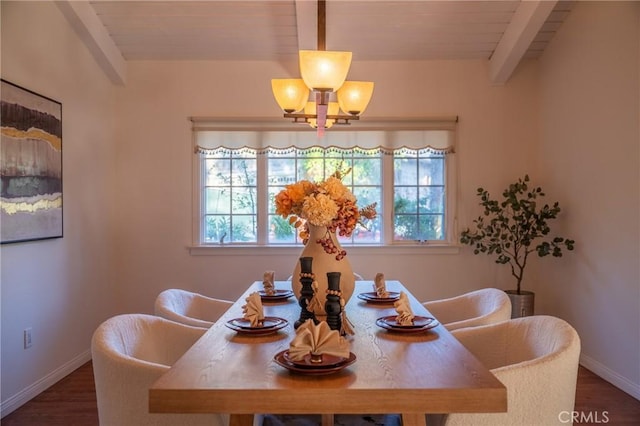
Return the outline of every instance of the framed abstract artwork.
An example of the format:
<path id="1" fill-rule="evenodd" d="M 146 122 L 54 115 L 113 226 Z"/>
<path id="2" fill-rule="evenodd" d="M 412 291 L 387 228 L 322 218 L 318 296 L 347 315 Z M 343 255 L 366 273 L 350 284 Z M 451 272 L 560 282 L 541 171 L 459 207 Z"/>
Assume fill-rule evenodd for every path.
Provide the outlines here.
<path id="1" fill-rule="evenodd" d="M 1 79 L 0 97 L 1 101 L 1 136 L 0 140 L 1 204 L 0 231 L 2 244 L 63 237 L 62 172 L 62 107 L 61 103 Z"/>

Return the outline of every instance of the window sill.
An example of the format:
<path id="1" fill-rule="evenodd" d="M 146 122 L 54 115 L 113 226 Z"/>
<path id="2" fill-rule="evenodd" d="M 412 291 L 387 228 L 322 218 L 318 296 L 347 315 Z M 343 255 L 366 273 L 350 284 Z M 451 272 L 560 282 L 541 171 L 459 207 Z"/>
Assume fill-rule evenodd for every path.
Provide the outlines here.
<path id="1" fill-rule="evenodd" d="M 291 256 L 299 254 L 302 250 L 302 246 L 284 246 L 228 245 L 200 245 L 187 247 L 190 255 L 195 256 Z M 344 246 L 348 253 L 355 256 L 362 255 L 425 255 L 458 254 L 460 250 L 460 246 L 456 245 L 438 244 L 427 244 L 421 245 L 418 244 L 414 245 L 380 246 Z"/>

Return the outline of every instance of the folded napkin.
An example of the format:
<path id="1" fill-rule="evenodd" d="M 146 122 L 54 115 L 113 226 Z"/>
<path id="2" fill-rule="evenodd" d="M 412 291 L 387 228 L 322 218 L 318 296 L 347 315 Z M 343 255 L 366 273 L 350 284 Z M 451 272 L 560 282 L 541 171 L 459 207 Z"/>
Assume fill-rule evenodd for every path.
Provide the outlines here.
<path id="1" fill-rule="evenodd" d="M 412 325 L 413 321 L 414 315 L 410 306 L 410 303 L 407 296 L 405 292 L 400 292 L 400 296 L 398 300 L 394 304 L 395 309 L 398 314 L 396 318 L 396 322 L 401 325 Z"/>
<path id="2" fill-rule="evenodd" d="M 261 298 L 258 292 L 253 292 L 245 299 L 247 303 L 244 305 L 242 307 L 245 319 L 249 320 L 252 327 L 256 327 L 262 324 L 264 317 L 262 302 Z"/>
<path id="3" fill-rule="evenodd" d="M 296 329 L 296 335 L 290 343 L 289 356 L 293 361 L 302 361 L 306 355 L 310 353 L 314 355 L 321 354 L 325 354 L 347 358 L 350 356 L 350 348 L 348 343 L 340 334 L 338 330 L 331 330 L 328 324 L 322 320 L 317 326 L 310 318 Z"/>
<path id="4" fill-rule="evenodd" d="M 389 295 L 387 290 L 386 289 L 386 284 L 385 280 L 384 275 L 383 273 L 377 273 L 375 277 L 374 289 L 377 295 L 377 297 L 382 298 L 387 298 Z"/>
<path id="5" fill-rule="evenodd" d="M 263 286 L 266 294 L 270 296 L 272 296 L 276 293 L 275 290 L 274 281 L 275 271 L 265 271 L 263 277 Z"/>

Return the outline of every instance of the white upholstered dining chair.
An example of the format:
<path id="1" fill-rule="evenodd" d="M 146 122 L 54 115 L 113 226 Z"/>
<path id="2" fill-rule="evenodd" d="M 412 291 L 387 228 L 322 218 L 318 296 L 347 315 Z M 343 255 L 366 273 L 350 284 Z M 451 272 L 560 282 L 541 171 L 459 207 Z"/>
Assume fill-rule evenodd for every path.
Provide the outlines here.
<path id="1" fill-rule="evenodd" d="M 470 292 L 450 298 L 424 302 L 423 304 L 436 319 L 450 331 L 461 328 L 490 324 L 510 319 L 512 306 L 508 295 L 502 290 L 494 288 L 485 288 Z"/>
<path id="2" fill-rule="evenodd" d="M 155 315 L 188 325 L 205 328 L 209 328 L 234 304 L 231 301 L 213 298 L 196 293 L 181 289 L 168 289 L 161 292 L 157 297 L 155 301 L 154 310 Z"/>
<path id="3" fill-rule="evenodd" d="M 151 385 L 190 347 L 198 340 L 205 331 L 201 328 L 187 326 L 155 316 L 142 314 L 126 314 L 113 317 L 102 323 L 93 334 L 91 348 L 98 407 L 99 422 L 101 426 L 168 426 L 181 425 L 186 426 L 197 425 L 220 426 L 228 424 L 228 416 L 217 414 L 167 414 L 149 413 L 148 393 Z"/>
<path id="4" fill-rule="evenodd" d="M 507 387 L 508 409 L 506 413 L 427 415 L 427 425 L 470 426 L 557 425 L 566 424 L 559 413 L 574 411 L 574 406 L 580 348 L 580 339 L 575 329 L 562 319 L 550 316 L 530 316 L 488 325 L 455 330 L 451 333 L 486 366 Z"/>

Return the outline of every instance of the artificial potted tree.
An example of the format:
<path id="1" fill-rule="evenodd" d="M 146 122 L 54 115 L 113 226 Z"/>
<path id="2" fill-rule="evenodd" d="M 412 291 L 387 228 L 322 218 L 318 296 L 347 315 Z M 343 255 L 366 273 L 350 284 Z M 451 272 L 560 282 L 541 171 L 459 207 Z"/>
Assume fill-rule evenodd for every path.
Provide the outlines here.
<path id="1" fill-rule="evenodd" d="M 484 207 L 484 213 L 474 221 L 473 229 L 467 228 L 461 232 L 460 242 L 474 247 L 474 254 L 484 253 L 496 257 L 496 264 L 510 264 L 512 276 L 516 279 L 516 290 L 505 290 L 512 302 L 512 318 L 533 315 L 535 293 L 521 289 L 529 255 L 535 252 L 540 257 L 551 255 L 555 257 L 562 257 L 564 249 L 573 251 L 575 240 L 550 235 L 549 221 L 556 218 L 561 210 L 557 201 L 551 207 L 547 204 L 540 205 L 537 199 L 545 196 L 540 187 L 529 187 L 529 176 L 525 175 L 503 191 L 503 201 L 493 200 L 487 190 L 478 187 L 477 194 L 481 200 L 480 205 Z"/>

